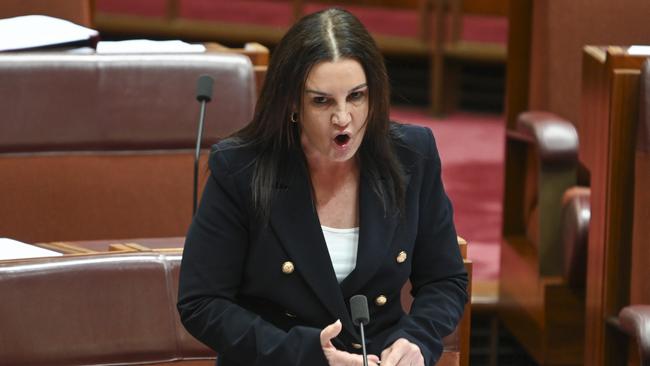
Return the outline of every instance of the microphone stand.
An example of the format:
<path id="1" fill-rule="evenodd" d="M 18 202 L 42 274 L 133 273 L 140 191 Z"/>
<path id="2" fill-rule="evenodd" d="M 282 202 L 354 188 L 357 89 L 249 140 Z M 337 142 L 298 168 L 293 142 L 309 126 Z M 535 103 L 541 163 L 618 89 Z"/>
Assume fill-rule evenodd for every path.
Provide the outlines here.
<path id="1" fill-rule="evenodd" d="M 213 79 L 208 75 L 201 75 L 198 80 L 197 85 L 197 99 L 200 103 L 200 113 L 196 144 L 194 160 L 193 185 L 193 206 L 192 217 L 196 214 L 198 198 L 198 171 L 200 152 L 204 124 L 206 105 L 212 98 L 212 89 Z"/>
<path id="2" fill-rule="evenodd" d="M 207 101 L 205 100 L 201 100 L 199 125 L 197 135 L 197 141 L 195 151 L 194 167 L 193 178 L 193 217 L 196 213 L 197 205 L 198 197 L 197 199 L 198 191 L 198 170 L 200 151 L 203 131 L 204 125 L 205 112 Z"/>
<path id="3" fill-rule="evenodd" d="M 362 343 L 362 344 L 363 366 L 368 366 L 368 361 L 367 357 L 366 344 L 364 330 L 364 326 L 363 322 L 360 322 L 359 325 Z"/>

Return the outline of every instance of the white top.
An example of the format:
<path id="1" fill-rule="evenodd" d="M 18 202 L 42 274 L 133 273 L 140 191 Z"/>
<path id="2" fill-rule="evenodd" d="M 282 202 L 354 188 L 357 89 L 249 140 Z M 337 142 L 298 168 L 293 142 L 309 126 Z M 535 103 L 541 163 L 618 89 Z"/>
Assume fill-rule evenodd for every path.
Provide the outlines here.
<path id="1" fill-rule="evenodd" d="M 347 228 L 343 229 L 321 226 L 328 249 L 332 263 L 338 282 L 341 283 L 354 269 L 356 264 L 359 234 L 359 228 Z"/>

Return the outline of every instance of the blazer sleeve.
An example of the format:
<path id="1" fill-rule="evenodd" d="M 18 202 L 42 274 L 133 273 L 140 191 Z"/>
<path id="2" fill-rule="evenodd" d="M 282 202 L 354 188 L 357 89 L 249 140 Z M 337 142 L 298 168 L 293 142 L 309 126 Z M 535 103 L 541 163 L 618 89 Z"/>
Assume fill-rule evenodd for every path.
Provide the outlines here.
<path id="1" fill-rule="evenodd" d="M 224 154 L 217 152 L 210 157 L 211 175 L 206 183 L 200 206 L 188 232 L 181 265 L 177 307 L 183 324 L 190 334 L 217 352 L 219 356 L 243 365 L 328 365 L 320 344 L 320 329 L 308 327 L 295 327 L 286 332 L 237 304 L 236 299 L 241 285 L 249 239 L 249 217 L 232 175 L 228 171 L 228 165 Z"/>
<path id="2" fill-rule="evenodd" d="M 442 338 L 453 331 L 462 317 L 464 306 L 468 298 L 467 289 L 468 279 L 458 244 L 453 219 L 453 211 L 451 203 L 445 192 L 441 178 L 441 163 L 432 133 L 426 128 L 425 140 L 428 151 L 421 162 L 422 176 L 419 197 L 419 212 L 417 233 L 410 279 L 413 287 L 412 292 L 414 300 L 409 314 L 404 316 L 392 329 L 392 333 L 386 338 L 384 349 L 400 338 L 404 338 L 418 345 L 424 357 L 425 365 L 434 365 L 441 356 L 443 349 Z"/>

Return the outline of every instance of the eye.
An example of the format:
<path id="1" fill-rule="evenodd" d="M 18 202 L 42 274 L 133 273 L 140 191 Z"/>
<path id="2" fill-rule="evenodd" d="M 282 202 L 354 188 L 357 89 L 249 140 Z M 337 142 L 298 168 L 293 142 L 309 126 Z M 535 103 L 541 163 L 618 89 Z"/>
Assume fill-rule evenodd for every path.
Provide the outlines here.
<path id="1" fill-rule="evenodd" d="M 313 98 L 313 103 L 321 105 L 326 104 L 329 102 L 328 98 L 323 96 L 318 96 Z"/>
<path id="2" fill-rule="evenodd" d="M 364 97 L 365 93 L 365 91 L 356 91 L 349 94 L 348 99 L 352 101 L 356 101 L 360 100 Z"/>

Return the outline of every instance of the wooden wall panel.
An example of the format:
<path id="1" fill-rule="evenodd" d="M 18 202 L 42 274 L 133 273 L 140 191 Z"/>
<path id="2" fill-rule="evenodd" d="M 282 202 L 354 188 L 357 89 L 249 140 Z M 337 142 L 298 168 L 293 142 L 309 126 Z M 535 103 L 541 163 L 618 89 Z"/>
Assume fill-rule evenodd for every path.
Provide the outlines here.
<path id="1" fill-rule="evenodd" d="M 529 80 L 530 66 L 532 10 L 533 0 L 517 0 L 511 2 L 508 15 L 509 29 L 507 51 L 508 56 L 507 60 L 506 77 L 506 123 L 507 129 L 511 130 L 515 128 L 517 116 L 528 109 Z"/>
<path id="2" fill-rule="evenodd" d="M 580 104 L 581 48 L 587 44 L 601 45 L 614 44 L 628 45 L 633 44 L 650 44 L 650 36 L 647 17 L 650 12 L 650 1 L 628 0 L 619 0 L 615 2 L 610 0 L 533 0 L 534 6 L 532 23 L 533 27 L 531 41 L 532 54 L 530 66 L 529 109 L 551 111 L 575 123 L 580 119 Z M 513 6 L 517 1 L 512 1 Z"/>
<path id="3" fill-rule="evenodd" d="M 22 15 L 35 14 L 43 14 L 68 20 L 81 25 L 90 27 L 92 25 L 91 16 L 91 0 L 50 0 L 46 1 L 40 0 L 2 0 L 0 3 L 0 18 L 10 17 Z"/>
<path id="4" fill-rule="evenodd" d="M 503 16 L 507 16 L 508 0 L 447 0 L 450 1 L 461 1 L 463 10 L 465 13 L 488 15 Z M 319 0 L 313 2 L 326 2 L 334 4 L 349 4 L 375 6 L 383 6 L 401 8 L 408 7 L 415 8 L 420 0 Z"/>
<path id="5" fill-rule="evenodd" d="M 467 13 L 475 14 L 479 14 L 501 16 L 507 16 L 508 14 L 509 0 L 463 0 L 463 11 Z M 519 0 L 515 0 L 510 2 L 519 1 Z"/>

